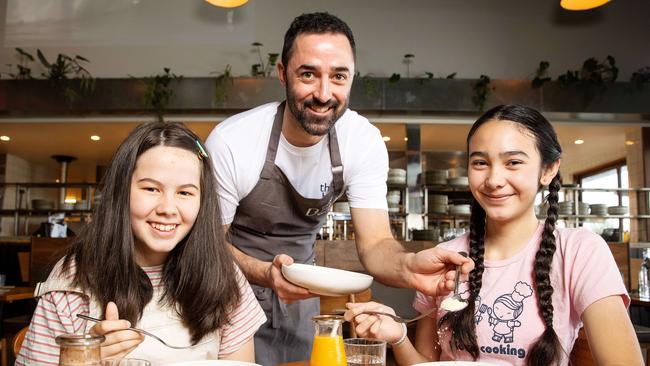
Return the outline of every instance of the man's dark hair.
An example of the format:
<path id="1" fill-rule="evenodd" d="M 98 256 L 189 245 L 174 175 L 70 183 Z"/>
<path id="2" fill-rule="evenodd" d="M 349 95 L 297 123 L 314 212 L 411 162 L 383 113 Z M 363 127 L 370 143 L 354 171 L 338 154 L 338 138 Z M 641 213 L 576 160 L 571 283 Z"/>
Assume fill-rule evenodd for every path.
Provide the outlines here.
<path id="1" fill-rule="evenodd" d="M 356 60 L 356 50 L 354 38 L 351 30 L 345 22 L 335 16 L 325 12 L 310 13 L 303 14 L 295 18 L 291 24 L 285 35 L 281 59 L 282 63 L 286 68 L 293 49 L 295 39 L 302 34 L 320 34 L 327 33 L 342 34 L 346 36 L 350 44 L 353 54 Z"/>

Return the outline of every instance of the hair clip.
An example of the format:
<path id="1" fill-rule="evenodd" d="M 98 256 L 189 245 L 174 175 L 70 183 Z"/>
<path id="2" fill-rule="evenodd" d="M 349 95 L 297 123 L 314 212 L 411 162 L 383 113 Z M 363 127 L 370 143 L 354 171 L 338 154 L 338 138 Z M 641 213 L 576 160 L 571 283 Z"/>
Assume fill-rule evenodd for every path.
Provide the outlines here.
<path id="1" fill-rule="evenodd" d="M 197 156 L 198 154 L 199 159 L 201 160 L 208 157 L 208 155 L 207 153 L 201 144 L 198 140 L 195 140 L 195 142 L 199 150 Z"/>

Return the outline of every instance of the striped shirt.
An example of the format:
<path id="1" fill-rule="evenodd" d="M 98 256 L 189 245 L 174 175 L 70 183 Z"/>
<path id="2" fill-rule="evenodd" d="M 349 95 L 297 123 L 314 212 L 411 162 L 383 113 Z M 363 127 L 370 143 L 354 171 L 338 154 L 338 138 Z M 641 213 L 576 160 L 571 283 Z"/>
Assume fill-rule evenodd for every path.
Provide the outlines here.
<path id="1" fill-rule="evenodd" d="M 59 355 L 59 347 L 55 341 L 56 336 L 66 333 L 83 333 L 86 328 L 86 321 L 75 316 L 79 314 L 89 314 L 90 308 L 89 298 L 85 295 L 77 292 L 55 291 L 44 294 L 40 298 L 18 356 L 15 365 L 58 365 Z M 252 338 L 257 330 L 266 320 L 265 315 L 253 293 L 251 287 L 241 272 L 237 267 L 237 278 L 241 295 L 240 303 L 229 315 L 230 322 L 220 329 L 219 358 L 233 353 Z M 154 290 L 162 288 L 162 265 L 153 267 L 143 267 L 153 286 Z M 69 275 L 64 278 L 70 280 L 73 276 Z"/>

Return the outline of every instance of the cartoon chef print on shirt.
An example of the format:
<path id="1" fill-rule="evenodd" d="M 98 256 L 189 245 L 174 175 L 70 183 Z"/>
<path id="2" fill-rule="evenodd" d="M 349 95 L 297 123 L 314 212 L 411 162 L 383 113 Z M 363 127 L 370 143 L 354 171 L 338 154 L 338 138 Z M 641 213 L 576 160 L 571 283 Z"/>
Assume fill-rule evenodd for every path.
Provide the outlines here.
<path id="1" fill-rule="evenodd" d="M 478 325 L 483 318 L 483 314 L 485 313 L 487 308 L 485 305 L 481 306 L 481 299 L 480 295 L 477 295 L 474 301 L 474 314 L 475 324 Z M 468 301 L 470 296 L 469 289 L 467 289 L 458 293 L 463 300 Z"/>
<path id="2" fill-rule="evenodd" d="M 533 292 L 531 286 L 521 281 L 516 284 L 513 292 L 508 294 L 504 294 L 496 298 L 493 304 L 492 308 L 484 305 L 482 310 L 486 310 L 489 316 L 488 322 L 493 328 L 494 333 L 491 339 L 497 342 L 512 343 L 514 339 L 514 329 L 521 326 L 521 322 L 516 319 L 522 314 L 524 307 L 523 301 L 527 298 L 531 296 Z"/>

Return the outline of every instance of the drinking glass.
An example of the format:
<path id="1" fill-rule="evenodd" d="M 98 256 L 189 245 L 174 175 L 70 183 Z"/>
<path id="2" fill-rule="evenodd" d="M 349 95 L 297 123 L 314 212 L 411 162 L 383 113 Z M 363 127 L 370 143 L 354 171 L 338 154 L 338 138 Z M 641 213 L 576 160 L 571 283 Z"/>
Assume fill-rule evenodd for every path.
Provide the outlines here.
<path id="1" fill-rule="evenodd" d="M 386 342 L 374 339 L 358 338 L 350 338 L 343 341 L 348 366 L 386 366 Z"/>
<path id="2" fill-rule="evenodd" d="M 144 360 L 140 359 L 128 358 L 122 358 L 120 359 L 114 359 L 102 360 L 101 366 L 151 366 L 151 362 Z"/>

